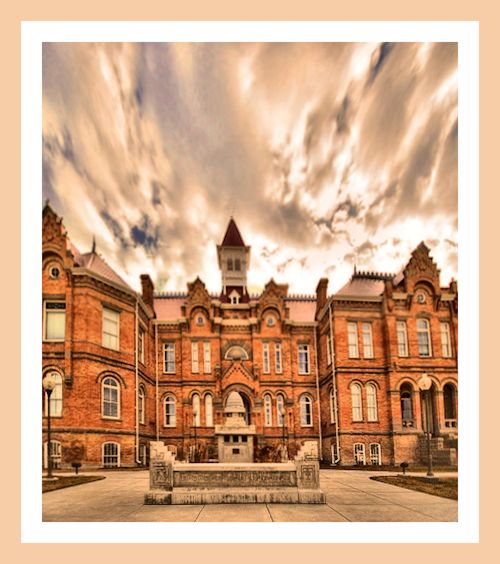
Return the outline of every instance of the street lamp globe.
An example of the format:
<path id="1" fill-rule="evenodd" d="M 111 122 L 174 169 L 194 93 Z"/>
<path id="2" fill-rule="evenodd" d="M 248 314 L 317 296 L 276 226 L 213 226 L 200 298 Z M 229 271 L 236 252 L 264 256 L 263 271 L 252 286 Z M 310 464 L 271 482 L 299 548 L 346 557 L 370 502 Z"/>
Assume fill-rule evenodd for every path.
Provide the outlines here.
<path id="1" fill-rule="evenodd" d="M 52 373 L 51 373 L 49 374 L 48 374 L 43 378 L 42 383 L 44 390 L 49 393 L 53 391 L 56 386 L 57 382 L 56 379 Z"/>
<path id="2" fill-rule="evenodd" d="M 419 389 L 423 391 L 428 391 L 431 387 L 432 385 L 432 381 L 428 374 L 423 373 L 418 382 Z"/>

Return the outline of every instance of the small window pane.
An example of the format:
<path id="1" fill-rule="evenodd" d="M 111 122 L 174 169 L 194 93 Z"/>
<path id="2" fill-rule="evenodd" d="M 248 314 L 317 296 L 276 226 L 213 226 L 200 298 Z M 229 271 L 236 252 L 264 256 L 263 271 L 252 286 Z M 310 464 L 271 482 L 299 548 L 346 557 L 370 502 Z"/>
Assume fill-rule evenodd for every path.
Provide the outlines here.
<path id="1" fill-rule="evenodd" d="M 450 328 L 449 323 L 445 322 L 441 322 L 440 326 L 441 332 L 442 356 L 448 358 L 452 356 L 451 351 Z"/>
<path id="2" fill-rule="evenodd" d="M 362 323 L 362 332 L 363 350 L 363 354 L 365 358 L 373 358 L 374 354 L 373 351 L 372 328 L 371 323 Z"/>
<path id="3" fill-rule="evenodd" d="M 358 384 L 353 384 L 351 388 L 352 412 L 352 417 L 353 421 L 362 421 L 362 407 L 361 390 L 361 386 Z"/>
<path id="4" fill-rule="evenodd" d="M 309 345 L 305 344 L 300 344 L 298 350 L 299 374 L 309 374 Z"/>
<path id="5" fill-rule="evenodd" d="M 265 426 L 272 426 L 272 400 L 270 395 L 266 394 L 264 397 L 264 401 L 265 421 Z"/>
<path id="6" fill-rule="evenodd" d="M 312 426 L 312 404 L 311 399 L 307 396 L 302 396 L 300 402 L 301 422 L 301 426 Z"/>
<path id="7" fill-rule="evenodd" d="M 408 357 L 408 347 L 407 330 L 406 321 L 397 321 L 397 334 L 398 352 L 398 356 L 403 357 Z"/>
<path id="8" fill-rule="evenodd" d="M 269 349 L 269 343 L 263 343 L 263 373 L 266 374 L 270 372 L 270 368 Z"/>
<path id="9" fill-rule="evenodd" d="M 377 405 L 376 388 L 373 384 L 369 384 L 366 386 L 367 402 L 367 417 L 368 421 L 377 421 L 378 416 L 377 411 Z"/>
<path id="10" fill-rule="evenodd" d="M 430 334 L 429 323 L 427 319 L 417 319 L 417 333 L 418 343 L 419 355 L 423 357 L 431 357 L 431 347 Z"/>
<path id="11" fill-rule="evenodd" d="M 275 369 L 276 373 L 281 373 L 282 371 L 282 357 L 281 344 L 276 342 L 275 347 Z"/>
<path id="12" fill-rule="evenodd" d="M 164 371 L 167 373 L 175 373 L 175 347 L 174 343 L 164 343 Z"/>
<path id="13" fill-rule="evenodd" d="M 191 345 L 191 355 L 192 369 L 192 373 L 198 373 L 199 371 L 198 347 L 198 342 L 192 342 Z"/>
<path id="14" fill-rule="evenodd" d="M 350 322 L 347 324 L 348 328 L 348 354 L 350 358 L 359 358 L 358 343 L 357 328 L 357 324 L 353 322 Z"/>
<path id="15" fill-rule="evenodd" d="M 207 394 L 205 397 L 205 423 L 207 427 L 213 426 L 213 399 L 211 395 Z"/>
<path id="16" fill-rule="evenodd" d="M 210 342 L 204 342 L 203 344 L 204 358 L 204 373 L 208 375 L 211 371 L 211 351 Z"/>
<path id="17" fill-rule="evenodd" d="M 169 394 L 165 399 L 165 426 L 170 427 L 176 427 L 176 413 L 175 398 Z"/>

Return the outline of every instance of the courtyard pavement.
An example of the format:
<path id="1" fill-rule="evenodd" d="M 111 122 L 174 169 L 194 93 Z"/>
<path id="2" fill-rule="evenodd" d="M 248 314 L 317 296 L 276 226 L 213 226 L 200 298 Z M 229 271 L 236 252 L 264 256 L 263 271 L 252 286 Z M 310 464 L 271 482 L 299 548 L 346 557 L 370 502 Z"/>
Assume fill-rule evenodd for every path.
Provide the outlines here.
<path id="1" fill-rule="evenodd" d="M 394 475 L 394 473 L 347 470 L 320 470 L 320 483 L 328 501 L 325 505 L 293 504 L 233 504 L 170 506 L 143 505 L 143 497 L 149 486 L 149 471 L 115 471 L 87 473 L 105 475 L 107 479 L 49 492 L 43 494 L 43 521 L 78 522 L 106 521 L 111 522 L 149 522 L 153 521 L 168 522 L 270 522 L 274 521 L 287 522 L 344 522 L 348 521 L 365 522 L 430 522 L 457 521 L 459 502 L 370 480 L 372 475 Z"/>

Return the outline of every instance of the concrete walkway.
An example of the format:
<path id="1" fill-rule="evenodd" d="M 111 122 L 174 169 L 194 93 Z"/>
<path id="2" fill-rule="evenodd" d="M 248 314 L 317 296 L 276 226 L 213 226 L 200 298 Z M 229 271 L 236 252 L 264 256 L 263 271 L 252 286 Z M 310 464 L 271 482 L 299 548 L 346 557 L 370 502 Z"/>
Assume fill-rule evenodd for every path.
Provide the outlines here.
<path id="1" fill-rule="evenodd" d="M 409 490 L 371 480 L 371 475 L 394 475 L 393 473 L 327 469 L 319 471 L 321 487 L 326 494 L 327 505 L 277 504 L 236 504 L 177 506 L 143 506 L 143 496 L 149 485 L 149 471 L 134 471 L 98 472 L 94 474 L 106 475 L 106 479 L 43 494 L 43 521 L 110 521 L 221 522 L 226 521 L 247 522 L 285 521 L 304 522 L 317 521 L 321 522 L 342 521 L 377 521 L 388 522 L 457 521 L 458 505 L 456 501 Z"/>

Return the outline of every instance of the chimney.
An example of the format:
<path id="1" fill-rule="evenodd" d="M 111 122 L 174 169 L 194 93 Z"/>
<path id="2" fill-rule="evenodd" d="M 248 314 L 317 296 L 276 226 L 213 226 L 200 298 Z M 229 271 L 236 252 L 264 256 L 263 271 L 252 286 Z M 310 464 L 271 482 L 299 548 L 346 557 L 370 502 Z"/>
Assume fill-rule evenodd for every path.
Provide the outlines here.
<path id="1" fill-rule="evenodd" d="M 150 274 L 143 274 L 140 276 L 142 288 L 142 297 L 145 303 L 154 309 L 153 294 L 154 296 L 154 285 L 149 275 Z"/>
<path id="2" fill-rule="evenodd" d="M 326 303 L 327 299 L 328 278 L 321 278 L 318 283 L 316 290 L 316 297 L 317 303 L 316 308 L 316 312 L 319 312 L 323 307 Z"/>

